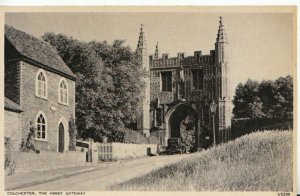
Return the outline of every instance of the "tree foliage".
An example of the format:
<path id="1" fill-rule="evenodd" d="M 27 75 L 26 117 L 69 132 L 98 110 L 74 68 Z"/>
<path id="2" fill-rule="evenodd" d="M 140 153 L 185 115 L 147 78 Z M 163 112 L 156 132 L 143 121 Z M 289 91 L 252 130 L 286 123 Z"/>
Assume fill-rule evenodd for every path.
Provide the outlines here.
<path id="1" fill-rule="evenodd" d="M 187 115 L 183 120 L 180 125 L 180 135 L 182 143 L 188 150 L 193 148 L 195 145 L 196 138 L 195 135 L 195 120 L 194 116 L 190 115 Z"/>
<path id="2" fill-rule="evenodd" d="M 269 118 L 286 119 L 291 119 L 293 115 L 293 82 L 291 76 L 287 76 L 285 77 L 280 77 L 274 81 L 269 80 L 258 83 L 257 81 L 249 80 L 244 84 L 238 84 L 235 92 L 234 101 L 233 99 L 234 107 L 233 112 L 236 118 L 258 118 L 265 117 Z"/>
<path id="3" fill-rule="evenodd" d="M 124 45 L 125 41 L 121 40 L 116 40 L 110 45 L 106 41 L 100 42 L 94 41 L 88 42 L 84 42 L 62 34 L 46 33 L 42 36 L 44 40 L 54 46 L 58 51 L 60 56 L 77 76 L 76 85 L 76 123 L 78 127 L 78 131 L 79 137 L 84 138 L 90 137 L 97 141 L 101 141 L 104 136 L 111 141 L 118 141 L 122 140 L 123 136 L 122 130 L 129 127 L 136 119 L 136 115 L 140 92 L 143 86 L 143 82 L 140 82 L 140 78 L 145 72 L 139 68 L 136 56 L 129 47 Z"/>
<path id="4" fill-rule="evenodd" d="M 71 151 L 75 151 L 76 149 L 76 144 L 77 128 L 75 122 L 75 120 L 73 116 L 71 116 L 69 126 L 69 135 L 70 139 L 69 144 L 69 150 Z"/>

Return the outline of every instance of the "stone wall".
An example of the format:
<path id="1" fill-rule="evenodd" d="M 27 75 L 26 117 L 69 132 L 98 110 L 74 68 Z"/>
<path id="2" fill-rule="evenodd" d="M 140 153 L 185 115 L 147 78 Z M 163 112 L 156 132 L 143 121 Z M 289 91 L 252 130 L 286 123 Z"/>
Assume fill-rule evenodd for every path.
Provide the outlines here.
<path id="1" fill-rule="evenodd" d="M 76 151 L 68 151 L 63 153 L 59 153 L 51 151 L 41 151 L 39 154 L 34 152 L 15 152 L 16 168 L 16 173 L 24 172 L 37 171 L 45 171 L 53 169 L 79 166 L 83 166 L 86 165 L 86 152 Z"/>
<path id="2" fill-rule="evenodd" d="M 112 159 L 119 159 L 130 158 L 134 158 L 138 157 L 147 156 L 147 149 L 150 148 L 152 154 L 156 154 L 157 152 L 157 145 L 151 144 L 134 144 L 116 143 L 112 143 Z"/>
<path id="3" fill-rule="evenodd" d="M 94 147 L 93 154 L 95 153 L 99 154 L 99 159 L 101 157 L 105 160 L 109 159 L 116 160 L 124 159 L 141 157 L 146 156 L 152 154 L 157 154 L 158 152 L 158 146 L 155 144 L 137 144 L 117 143 L 94 143 Z"/>
<path id="4" fill-rule="evenodd" d="M 13 146 L 14 150 L 18 150 L 20 148 L 21 140 L 20 123 L 20 113 L 13 112 L 5 110 L 4 114 L 4 118 L 5 126 L 4 125 L 5 133 L 5 137 L 7 137 L 11 139 Z"/>

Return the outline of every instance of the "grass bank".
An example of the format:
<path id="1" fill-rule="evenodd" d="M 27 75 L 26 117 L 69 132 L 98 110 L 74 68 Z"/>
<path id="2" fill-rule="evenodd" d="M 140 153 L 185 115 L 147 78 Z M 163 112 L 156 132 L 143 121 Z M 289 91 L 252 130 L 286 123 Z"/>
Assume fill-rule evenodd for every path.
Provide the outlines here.
<path id="1" fill-rule="evenodd" d="M 112 190 L 143 191 L 292 191 L 292 132 L 286 131 L 265 131 L 263 132 L 257 132 L 237 139 L 199 153 L 195 153 L 195 156 L 167 166 L 154 171 L 146 175 L 109 188 Z"/>

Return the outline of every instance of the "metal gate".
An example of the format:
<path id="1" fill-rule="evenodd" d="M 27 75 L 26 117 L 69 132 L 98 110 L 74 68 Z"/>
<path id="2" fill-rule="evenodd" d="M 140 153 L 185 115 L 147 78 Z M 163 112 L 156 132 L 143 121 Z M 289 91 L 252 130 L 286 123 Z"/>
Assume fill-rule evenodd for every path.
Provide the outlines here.
<path id="1" fill-rule="evenodd" d="M 111 161 L 112 159 L 112 143 L 108 143 L 104 142 L 106 143 L 98 143 L 98 160 L 101 161 Z"/>

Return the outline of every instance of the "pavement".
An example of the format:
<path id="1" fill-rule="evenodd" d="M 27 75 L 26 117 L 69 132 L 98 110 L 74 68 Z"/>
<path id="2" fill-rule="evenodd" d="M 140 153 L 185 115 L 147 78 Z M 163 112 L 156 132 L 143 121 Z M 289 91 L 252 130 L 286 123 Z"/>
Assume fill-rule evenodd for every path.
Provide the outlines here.
<path id="1" fill-rule="evenodd" d="M 73 167 L 40 172 L 18 173 L 14 175 L 5 177 L 5 190 L 8 191 L 60 191 L 92 191 L 109 190 L 110 187 L 115 185 L 146 174 L 156 169 L 163 167 L 168 164 L 176 162 L 188 157 L 192 155 L 184 154 L 186 155 L 157 156 L 137 158 L 137 159 L 119 161 L 115 162 L 106 162 L 93 166 Z"/>
<path id="2" fill-rule="evenodd" d="M 129 159 L 127 160 L 121 160 L 113 162 L 101 162 L 95 165 L 78 166 L 74 167 L 62 168 L 54 169 L 45 171 L 41 171 L 23 172 L 14 174 L 10 176 L 5 176 L 5 190 L 8 191 L 19 189 L 23 189 L 22 188 L 40 184 L 57 180 L 85 173 L 94 171 L 100 169 L 106 168 L 110 166 L 121 164 L 123 163 L 133 161 Z M 143 157 L 141 158 L 137 158 L 140 159 L 144 159 L 148 157 Z"/>

